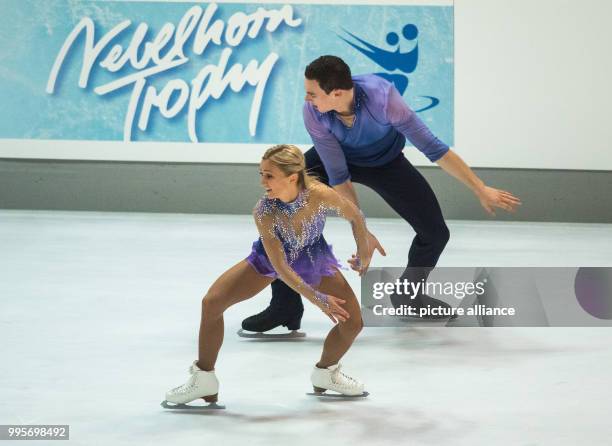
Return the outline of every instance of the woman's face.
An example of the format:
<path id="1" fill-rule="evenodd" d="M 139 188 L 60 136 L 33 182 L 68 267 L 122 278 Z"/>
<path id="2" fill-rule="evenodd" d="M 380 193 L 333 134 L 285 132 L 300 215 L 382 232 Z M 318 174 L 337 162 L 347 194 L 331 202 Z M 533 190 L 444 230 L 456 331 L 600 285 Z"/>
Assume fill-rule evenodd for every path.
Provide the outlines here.
<path id="1" fill-rule="evenodd" d="M 268 198 L 290 199 L 290 197 L 297 183 L 297 174 L 292 174 L 287 176 L 273 163 L 269 160 L 262 160 L 260 164 L 260 182 L 265 191 Z"/>

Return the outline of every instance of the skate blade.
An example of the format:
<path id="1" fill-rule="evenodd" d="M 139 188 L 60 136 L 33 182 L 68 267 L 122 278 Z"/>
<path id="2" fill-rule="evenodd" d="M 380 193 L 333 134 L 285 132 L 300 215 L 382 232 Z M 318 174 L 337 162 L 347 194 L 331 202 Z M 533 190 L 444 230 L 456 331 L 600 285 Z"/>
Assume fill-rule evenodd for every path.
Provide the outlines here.
<path id="1" fill-rule="evenodd" d="M 210 403 L 206 405 L 199 405 L 177 404 L 171 403 L 165 400 L 161 404 L 162 407 L 166 409 L 176 410 L 195 411 L 202 411 L 219 410 L 227 408 L 224 405 L 220 405 L 216 403 Z"/>
<path id="2" fill-rule="evenodd" d="M 266 339 L 270 340 L 279 339 L 295 339 L 304 338 L 306 335 L 306 333 L 295 330 L 288 333 L 270 334 L 272 333 L 254 332 L 247 331 L 240 329 L 237 333 L 239 337 L 254 339 Z"/>
<path id="3" fill-rule="evenodd" d="M 347 399 L 347 400 L 352 399 L 364 398 L 368 396 L 369 392 L 365 391 L 361 394 L 357 395 L 346 395 L 338 393 L 318 392 L 314 392 L 306 393 L 306 395 L 326 398 Z"/>

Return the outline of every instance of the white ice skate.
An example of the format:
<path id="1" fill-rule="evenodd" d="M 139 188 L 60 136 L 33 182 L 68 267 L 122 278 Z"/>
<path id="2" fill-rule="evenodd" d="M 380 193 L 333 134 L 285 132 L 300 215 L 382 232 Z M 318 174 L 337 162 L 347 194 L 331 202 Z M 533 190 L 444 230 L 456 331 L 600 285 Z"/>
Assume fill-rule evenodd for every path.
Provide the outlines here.
<path id="1" fill-rule="evenodd" d="M 311 375 L 311 381 L 315 392 L 307 395 L 330 397 L 342 397 L 349 398 L 364 397 L 368 396 L 368 392 L 364 392 L 364 384 L 342 372 L 340 363 L 323 369 L 315 366 Z M 327 390 L 339 393 L 338 394 L 330 393 L 326 393 Z"/>
<path id="2" fill-rule="evenodd" d="M 162 407 L 169 409 L 186 409 L 190 410 L 213 409 L 224 409 L 225 407 L 217 404 L 219 383 L 215 375 L 214 371 L 203 371 L 197 365 L 197 361 L 194 362 L 189 369 L 191 376 L 186 383 L 167 392 L 166 399 L 161 403 Z M 205 406 L 189 405 L 185 404 L 195 400 L 199 398 L 204 399 L 209 405 Z"/>

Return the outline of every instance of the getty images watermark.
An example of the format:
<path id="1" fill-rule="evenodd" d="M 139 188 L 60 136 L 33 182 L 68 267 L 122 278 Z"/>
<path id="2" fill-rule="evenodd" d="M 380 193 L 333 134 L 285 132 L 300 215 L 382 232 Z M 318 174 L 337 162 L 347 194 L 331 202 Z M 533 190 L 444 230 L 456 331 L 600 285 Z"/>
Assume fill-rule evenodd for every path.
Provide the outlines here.
<path id="1" fill-rule="evenodd" d="M 451 326 L 612 326 L 612 268 L 464 268 L 433 268 L 372 268 L 362 277 L 361 292 L 362 314 L 366 326 L 399 326 L 419 324 L 432 324 Z"/>

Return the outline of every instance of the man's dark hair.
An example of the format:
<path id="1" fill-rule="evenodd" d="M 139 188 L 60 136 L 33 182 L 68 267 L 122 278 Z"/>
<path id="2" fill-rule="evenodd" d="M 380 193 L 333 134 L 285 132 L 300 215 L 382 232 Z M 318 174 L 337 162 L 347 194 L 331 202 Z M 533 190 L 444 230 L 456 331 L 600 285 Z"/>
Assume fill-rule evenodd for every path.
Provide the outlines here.
<path id="1" fill-rule="evenodd" d="M 350 69 L 346 63 L 340 58 L 332 55 L 324 55 L 311 62 L 305 69 L 305 77 L 310 80 L 316 80 L 323 91 L 327 94 L 336 89 L 349 90 L 353 87 L 353 83 Z"/>

